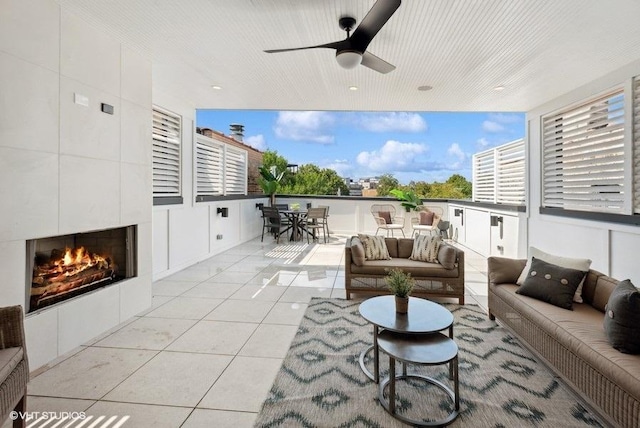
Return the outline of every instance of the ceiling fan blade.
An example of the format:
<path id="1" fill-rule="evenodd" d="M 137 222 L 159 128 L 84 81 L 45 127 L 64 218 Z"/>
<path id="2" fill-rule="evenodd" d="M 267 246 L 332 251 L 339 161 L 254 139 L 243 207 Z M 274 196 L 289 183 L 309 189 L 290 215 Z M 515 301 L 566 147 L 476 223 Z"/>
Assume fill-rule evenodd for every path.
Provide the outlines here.
<path id="1" fill-rule="evenodd" d="M 395 66 L 368 52 L 365 52 L 362 57 L 361 65 L 362 65 L 380 73 L 385 74 L 395 70 Z"/>
<path id="2" fill-rule="evenodd" d="M 391 17 L 401 4 L 401 0 L 377 0 L 365 17 L 353 33 L 349 39 L 351 43 L 352 48 L 360 52 L 364 52 L 371 41 L 375 36 Z"/>
<path id="3" fill-rule="evenodd" d="M 320 45 L 311 46 L 294 48 L 264 50 L 264 52 L 269 53 L 277 53 L 284 52 L 301 50 L 319 48 L 326 48 L 339 49 L 343 48 L 348 45 L 346 39 L 342 41 L 333 42 Z"/>

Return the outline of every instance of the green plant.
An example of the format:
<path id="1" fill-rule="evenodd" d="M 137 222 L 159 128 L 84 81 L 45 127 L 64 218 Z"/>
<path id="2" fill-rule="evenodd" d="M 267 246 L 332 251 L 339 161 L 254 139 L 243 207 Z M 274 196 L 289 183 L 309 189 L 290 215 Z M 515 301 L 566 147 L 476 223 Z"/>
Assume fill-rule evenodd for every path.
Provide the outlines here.
<path id="1" fill-rule="evenodd" d="M 282 179 L 284 175 L 284 171 L 278 173 L 276 167 L 267 168 L 267 167 L 263 165 L 259 167 L 259 170 L 261 177 L 259 180 L 259 184 L 264 193 L 270 196 L 270 205 L 273 206 L 274 205 L 275 193 L 277 192 L 279 184 Z"/>
<path id="2" fill-rule="evenodd" d="M 401 201 L 401 205 L 405 208 L 407 212 L 413 210 L 417 210 L 418 206 L 422 205 L 422 201 L 412 190 L 406 191 L 399 189 L 393 189 L 389 192 L 391 194 Z"/>
<path id="3" fill-rule="evenodd" d="M 409 296 L 415 285 L 415 280 L 412 278 L 410 273 L 407 273 L 398 268 L 393 268 L 395 269 L 391 269 L 386 277 L 386 281 L 389 289 L 394 295 L 400 297 L 405 298 Z"/>

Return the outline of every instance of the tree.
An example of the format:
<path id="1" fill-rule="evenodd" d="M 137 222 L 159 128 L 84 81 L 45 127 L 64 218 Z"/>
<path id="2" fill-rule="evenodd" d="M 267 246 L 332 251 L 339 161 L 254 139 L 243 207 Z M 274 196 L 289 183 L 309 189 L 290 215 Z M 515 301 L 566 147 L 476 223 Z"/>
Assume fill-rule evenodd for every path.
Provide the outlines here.
<path id="1" fill-rule="evenodd" d="M 468 181 L 465 177 L 459 174 L 455 174 L 447 179 L 446 183 L 449 184 L 463 195 L 461 199 L 467 199 L 472 197 L 472 183 Z"/>
<path id="2" fill-rule="evenodd" d="M 388 174 L 383 174 L 380 178 L 378 182 L 377 191 L 377 196 L 389 196 L 392 189 L 401 188 L 399 181 L 391 174 L 387 173 Z"/>
<path id="3" fill-rule="evenodd" d="M 349 195 L 349 190 L 343 179 L 333 170 L 328 168 L 321 168 L 313 164 L 306 164 L 299 167 L 297 173 L 293 175 L 291 183 L 281 185 L 281 192 L 291 194 L 322 195 L 336 195 L 340 189 L 340 195 Z"/>
<path id="4" fill-rule="evenodd" d="M 281 186 L 291 183 L 292 178 L 293 174 L 289 171 L 288 167 L 289 163 L 285 157 L 279 155 L 277 151 L 268 150 L 263 153 L 262 164 L 267 170 L 271 170 L 275 165 L 277 174 L 284 173 L 280 181 Z"/>

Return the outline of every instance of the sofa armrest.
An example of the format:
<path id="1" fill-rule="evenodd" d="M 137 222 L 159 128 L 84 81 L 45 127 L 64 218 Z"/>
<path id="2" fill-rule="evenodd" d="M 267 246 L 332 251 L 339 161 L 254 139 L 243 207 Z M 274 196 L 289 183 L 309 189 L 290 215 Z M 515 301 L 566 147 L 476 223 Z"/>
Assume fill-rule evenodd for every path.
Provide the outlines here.
<path id="1" fill-rule="evenodd" d="M 488 267 L 488 273 L 489 283 L 493 285 L 507 283 L 515 284 L 526 264 L 527 260 L 525 259 L 515 259 L 500 257 L 490 257 L 487 259 Z"/>
<path id="2" fill-rule="evenodd" d="M 0 349 L 4 349 L 14 347 L 25 347 L 25 337 L 22 306 L 0 307 Z"/>

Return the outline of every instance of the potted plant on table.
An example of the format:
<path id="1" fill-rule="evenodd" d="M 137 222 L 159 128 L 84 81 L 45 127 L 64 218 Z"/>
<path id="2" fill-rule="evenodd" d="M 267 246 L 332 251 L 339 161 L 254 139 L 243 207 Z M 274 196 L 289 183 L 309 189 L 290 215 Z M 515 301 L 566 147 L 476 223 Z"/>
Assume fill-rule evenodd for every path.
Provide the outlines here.
<path id="1" fill-rule="evenodd" d="M 386 278 L 387 285 L 389 289 L 395 296 L 396 311 L 397 313 L 406 314 L 408 311 L 408 306 L 409 296 L 415 285 L 415 280 L 411 278 L 411 274 L 405 272 L 395 267 L 394 269 L 390 270 Z"/>

